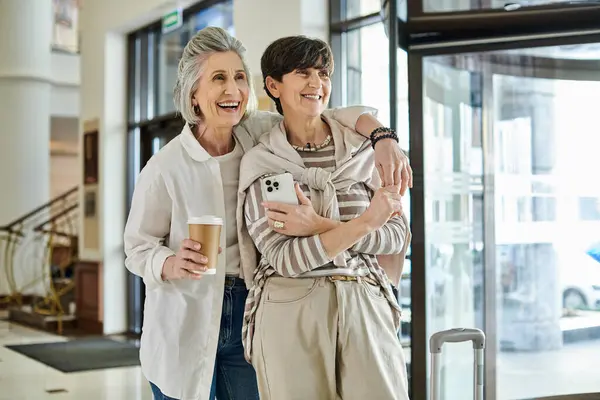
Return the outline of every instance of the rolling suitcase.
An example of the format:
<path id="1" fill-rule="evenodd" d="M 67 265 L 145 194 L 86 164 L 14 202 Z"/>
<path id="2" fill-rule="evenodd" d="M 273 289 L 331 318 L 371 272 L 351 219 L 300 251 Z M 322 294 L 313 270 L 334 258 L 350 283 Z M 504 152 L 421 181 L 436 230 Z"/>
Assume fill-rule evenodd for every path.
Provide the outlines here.
<path id="1" fill-rule="evenodd" d="M 431 400 L 440 400 L 440 378 L 441 368 L 440 359 L 444 343 L 456 343 L 468 341 L 473 342 L 474 356 L 473 396 L 474 400 L 484 400 L 484 362 L 485 334 L 480 329 L 456 328 L 438 332 L 432 335 L 430 339 L 431 364 L 430 391 Z"/>

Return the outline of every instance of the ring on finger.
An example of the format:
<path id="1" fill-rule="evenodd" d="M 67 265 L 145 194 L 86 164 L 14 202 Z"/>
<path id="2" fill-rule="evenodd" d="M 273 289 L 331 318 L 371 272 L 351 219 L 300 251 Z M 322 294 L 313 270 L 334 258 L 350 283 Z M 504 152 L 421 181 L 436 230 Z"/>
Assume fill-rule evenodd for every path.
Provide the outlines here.
<path id="1" fill-rule="evenodd" d="M 281 221 L 274 221 L 273 226 L 276 229 L 284 229 L 285 225 L 285 223 Z"/>

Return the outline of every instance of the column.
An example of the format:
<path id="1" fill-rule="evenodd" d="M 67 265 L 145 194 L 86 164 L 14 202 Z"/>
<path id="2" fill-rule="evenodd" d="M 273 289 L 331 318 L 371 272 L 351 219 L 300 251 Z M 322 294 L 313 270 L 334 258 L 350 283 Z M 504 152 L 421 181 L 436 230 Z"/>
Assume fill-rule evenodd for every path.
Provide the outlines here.
<path id="1" fill-rule="evenodd" d="M 48 201 L 49 197 L 49 151 L 50 129 L 51 56 L 52 20 L 52 0 L 0 0 L 0 122 L 0 186 L 2 193 L 0 200 L 0 226 L 6 224 Z"/>

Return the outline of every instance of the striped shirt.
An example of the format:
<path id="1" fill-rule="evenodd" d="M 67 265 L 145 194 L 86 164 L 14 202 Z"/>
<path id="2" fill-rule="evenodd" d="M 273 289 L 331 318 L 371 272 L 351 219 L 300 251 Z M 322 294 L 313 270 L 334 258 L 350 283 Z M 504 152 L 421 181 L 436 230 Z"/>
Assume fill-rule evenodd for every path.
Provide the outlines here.
<path id="1" fill-rule="evenodd" d="M 243 338 L 247 359 L 250 360 L 252 339 L 254 328 L 254 317 L 260 300 L 260 296 L 267 279 L 272 276 L 299 278 L 339 275 L 371 277 L 379 282 L 392 308 L 398 311 L 397 321 L 399 321 L 399 307 L 393 295 L 385 273 L 378 263 L 376 255 L 401 253 L 407 228 L 400 217 L 391 218 L 382 228 L 367 235 L 349 249 L 345 267 L 341 268 L 333 265 L 332 260 L 327 254 L 318 235 L 306 237 L 291 237 L 275 232 L 269 227 L 265 209 L 261 204 L 263 200 L 260 179 L 248 187 L 244 211 L 248 231 L 261 255 L 260 261 L 255 274 L 253 285 L 248 296 L 244 321 Z M 363 182 L 357 182 L 346 191 L 337 193 L 340 221 L 347 222 L 361 215 L 369 206 L 373 193 Z M 315 152 L 299 152 L 306 167 L 319 167 L 331 173 L 335 168 L 335 148 L 332 144 Z M 307 185 L 299 185 L 305 195 L 310 199 L 310 191 Z"/>

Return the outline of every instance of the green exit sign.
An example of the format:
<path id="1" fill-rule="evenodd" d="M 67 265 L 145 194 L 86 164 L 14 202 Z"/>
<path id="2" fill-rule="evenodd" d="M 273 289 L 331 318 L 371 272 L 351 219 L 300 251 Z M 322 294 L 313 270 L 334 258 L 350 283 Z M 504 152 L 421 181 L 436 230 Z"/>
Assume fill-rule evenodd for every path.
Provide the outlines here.
<path id="1" fill-rule="evenodd" d="M 180 28 L 183 24 L 183 16 L 182 9 L 178 8 L 166 14 L 162 18 L 162 33 L 165 34 L 171 32 Z"/>

